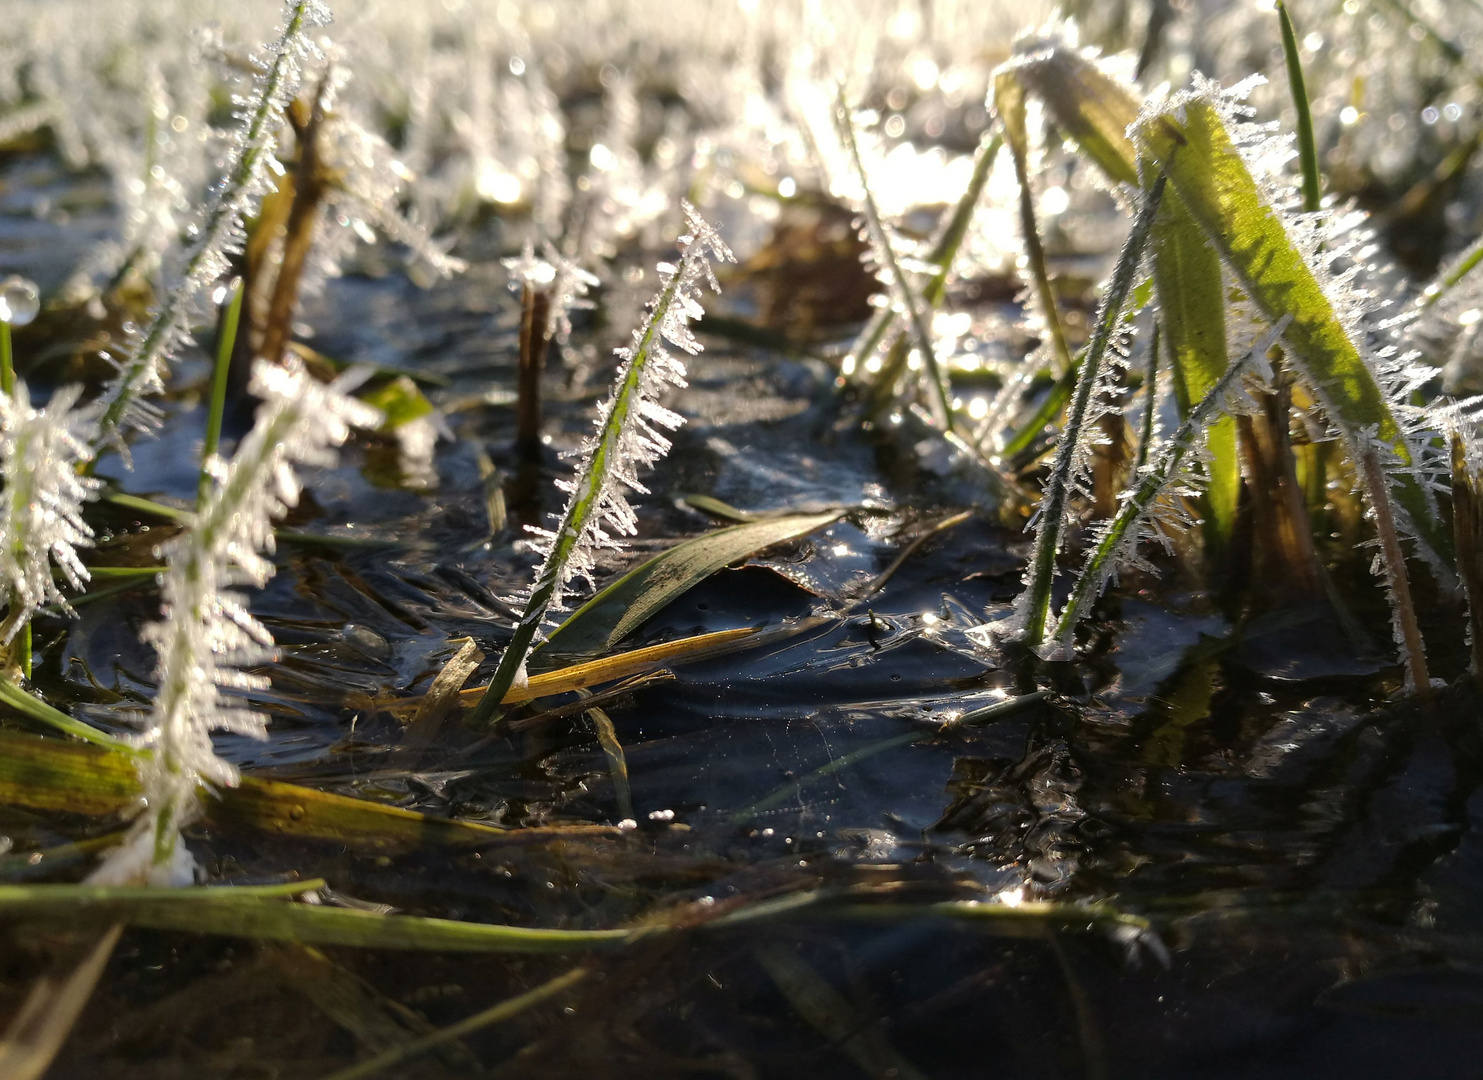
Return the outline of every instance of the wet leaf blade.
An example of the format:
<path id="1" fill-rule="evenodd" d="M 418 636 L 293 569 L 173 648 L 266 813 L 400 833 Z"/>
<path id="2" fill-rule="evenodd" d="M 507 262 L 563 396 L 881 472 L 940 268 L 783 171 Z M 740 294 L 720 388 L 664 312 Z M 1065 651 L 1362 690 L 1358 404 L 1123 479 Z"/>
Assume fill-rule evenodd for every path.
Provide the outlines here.
<path id="1" fill-rule="evenodd" d="M 284 898 L 322 888 L 322 880 L 263 887 L 210 886 L 181 888 L 113 887 L 78 885 L 0 885 L 0 915 L 13 919 L 76 920 L 83 917 L 120 921 L 147 928 L 306 944 L 403 950 L 481 953 L 560 953 L 623 945 L 636 937 L 634 930 L 566 930 L 522 927 L 393 914 L 288 901 Z"/>
<path id="2" fill-rule="evenodd" d="M 260 777 L 245 776 L 237 787 L 202 794 L 208 820 L 222 826 L 243 826 L 277 835 L 334 842 L 361 850 L 410 850 L 430 843 L 455 846 L 503 843 L 539 843 L 558 838 L 609 835 L 615 831 L 606 825 L 510 830 L 445 818 Z M 139 802 L 140 788 L 133 759 L 122 751 L 14 733 L 0 733 L 0 804 L 100 817 L 127 812 Z"/>
<path id="3" fill-rule="evenodd" d="M 601 591 L 567 618 L 551 635 L 535 656 L 595 654 L 608 650 L 677 597 L 722 568 L 776 544 L 799 539 L 839 519 L 843 510 L 823 513 L 793 515 L 724 528 L 682 542 L 641 565 Z"/>

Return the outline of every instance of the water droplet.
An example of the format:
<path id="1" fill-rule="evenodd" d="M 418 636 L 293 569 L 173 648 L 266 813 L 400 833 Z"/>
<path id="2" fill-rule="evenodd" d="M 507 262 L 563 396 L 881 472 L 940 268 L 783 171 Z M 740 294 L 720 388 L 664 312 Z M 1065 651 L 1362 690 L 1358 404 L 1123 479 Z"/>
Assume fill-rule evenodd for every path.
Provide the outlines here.
<path id="1" fill-rule="evenodd" d="M 32 322 L 39 312 L 39 292 L 37 286 L 27 279 L 17 276 L 10 276 L 0 283 L 0 321 L 7 322 L 13 326 L 25 326 Z"/>

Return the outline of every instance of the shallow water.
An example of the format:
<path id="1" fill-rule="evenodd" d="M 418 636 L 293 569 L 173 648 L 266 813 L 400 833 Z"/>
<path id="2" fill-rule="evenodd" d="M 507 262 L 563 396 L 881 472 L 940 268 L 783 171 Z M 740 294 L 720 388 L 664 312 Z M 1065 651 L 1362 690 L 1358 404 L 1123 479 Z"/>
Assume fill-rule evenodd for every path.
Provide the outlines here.
<path id="1" fill-rule="evenodd" d="M 476 1059 L 520 1075 L 955 1076 L 1219 1077 L 1468 1075 L 1483 1047 L 1483 858 L 1478 695 L 1458 688 L 1423 706 L 1385 707 L 1397 672 L 1301 612 L 1233 628 L 1174 581 L 1124 591 L 1082 663 L 1051 666 L 1052 700 L 982 727 L 943 727 L 943 720 L 1016 691 L 1018 663 L 967 631 L 1006 610 L 1018 587 L 1025 541 L 982 514 L 927 541 L 873 597 L 856 599 L 910 537 L 983 495 L 970 476 L 919 469 L 905 437 L 842 425 L 827 365 L 711 339 L 675 405 L 689 420 L 642 502 L 639 542 L 602 569 L 606 576 L 709 523 L 676 499 L 702 493 L 752 512 L 850 506 L 847 517 L 809 539 L 711 577 L 643 625 L 627 646 L 745 625 L 794 630 L 757 647 L 693 664 L 604 704 L 626 757 L 632 808 L 626 807 L 594 728 L 579 712 L 482 744 L 456 733 L 413 764 L 397 753 L 403 728 L 377 701 L 421 693 L 466 636 L 495 658 L 509 631 L 508 596 L 532 571 L 518 530 L 557 508 L 551 483 L 608 381 L 607 349 L 627 331 L 595 320 L 572 343 L 596 350 L 548 378 L 551 443 L 531 505 L 513 504 L 506 528 L 492 534 L 481 452 L 510 480 L 516 310 L 489 238 L 470 275 L 422 292 L 393 271 L 344 277 L 303 312 L 324 354 L 433 374 L 454 438 L 438 443 L 430 486 L 399 475 L 394 450 L 381 443 L 348 448 L 339 467 L 310 476 L 271 584 L 251 604 L 282 646 L 271 689 L 252 699 L 274 717 L 270 742 L 220 738 L 220 750 L 250 773 L 506 827 L 637 822 L 629 831 L 541 845 L 372 853 L 230 829 L 197 829 L 190 846 L 213 876 L 232 883 L 324 875 L 338 896 L 420 914 L 538 926 L 605 927 L 662 913 L 698 929 L 588 958 L 489 958 L 328 950 L 336 976 L 313 979 L 292 947 L 137 930 L 127 933 L 53 1076 L 321 1076 L 374 1047 L 327 987 L 355 985 L 388 1025 L 447 1024 L 581 962 L 595 973 L 560 1006 L 546 1005 L 410 1068 L 419 1075 L 467 1075 Z M 112 731 L 152 697 L 152 659 L 136 633 L 158 610 L 148 586 L 80 605 L 77 622 L 41 621 L 39 686 L 49 699 Z M 108 220 L 96 209 L 27 217 L 39 194 L 88 201 L 30 158 L 5 165 L 0 250 L 6 265 L 54 287 Z M 189 388 L 171 398 L 165 436 L 101 467 L 131 491 L 185 504 L 194 494 L 202 408 Z M 928 904 L 994 898 L 1110 902 L 1153 923 L 1142 937 L 1099 924 L 947 918 Z M 98 563 L 143 565 L 171 528 L 110 508 Z M 114 826 L 0 810 L 20 856 Z M 51 939 L 16 927 L 2 991 L 17 1004 Z M 653 281 L 616 287 L 605 308 L 628 311 Z M 793 905 L 750 921 L 716 919 L 768 900 Z M 178 386 L 198 389 L 206 370 L 199 358 L 180 365 Z M 5 873 L 33 881 L 35 866 L 12 856 Z"/>

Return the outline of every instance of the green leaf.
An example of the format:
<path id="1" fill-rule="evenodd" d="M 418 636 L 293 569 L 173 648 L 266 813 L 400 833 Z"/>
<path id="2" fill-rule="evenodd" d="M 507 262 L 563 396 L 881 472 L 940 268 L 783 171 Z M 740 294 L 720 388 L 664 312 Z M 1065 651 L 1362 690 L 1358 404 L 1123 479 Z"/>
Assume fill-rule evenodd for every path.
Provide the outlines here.
<path id="1" fill-rule="evenodd" d="M 1028 89 L 1041 100 L 1063 132 L 1070 136 L 1113 182 L 1139 186 L 1136 152 L 1126 133 L 1139 115 L 1141 105 L 1125 85 L 1118 82 L 1082 55 L 1064 46 L 1017 59 L 1011 69 Z"/>
<path id="2" fill-rule="evenodd" d="M 1372 431 L 1406 464 L 1412 463 L 1412 454 L 1386 398 L 1317 279 L 1233 145 L 1220 114 L 1211 102 L 1196 98 L 1185 103 L 1182 118 L 1165 113 L 1143 121 L 1137 132 L 1143 148 L 1164 170 L 1195 221 L 1215 245 L 1263 316 L 1272 324 L 1291 314 L 1284 341 L 1333 422 L 1344 431 L 1352 447 L 1368 446 Z M 1416 527 L 1424 530 L 1432 516 L 1420 483 L 1408 477 L 1397 481 L 1398 494 Z"/>
<path id="3" fill-rule="evenodd" d="M 1157 286 L 1163 338 L 1174 374 L 1174 387 L 1181 418 L 1188 417 L 1192 404 L 1202 400 L 1229 367 L 1224 282 L 1220 257 L 1181 201 L 1166 198 L 1154 226 L 1154 280 Z M 1241 480 L 1235 420 L 1223 415 L 1213 422 L 1206 444 L 1208 485 L 1202 497 L 1205 540 L 1215 555 L 1225 552 L 1233 533 L 1241 489 Z"/>
<path id="4" fill-rule="evenodd" d="M 408 376 L 400 376 L 367 393 L 360 395 L 363 400 L 380 410 L 386 416 L 381 430 L 389 433 L 410 422 L 428 415 L 434 411 L 434 407 L 414 382 Z"/>
<path id="5" fill-rule="evenodd" d="M 841 518 L 843 510 L 823 513 L 791 515 L 720 529 L 680 543 L 644 563 L 604 589 L 568 617 L 533 656 L 543 658 L 546 669 L 557 665 L 556 656 L 596 655 L 611 648 L 673 600 L 720 569 L 774 545 L 805 536 Z"/>
<path id="6" fill-rule="evenodd" d="M 1318 210 L 1321 204 L 1321 179 L 1308 95 L 1303 74 L 1295 30 L 1284 0 L 1277 0 L 1285 60 L 1297 121 L 1297 136 L 1303 179 L 1304 209 L 1310 212 Z"/>

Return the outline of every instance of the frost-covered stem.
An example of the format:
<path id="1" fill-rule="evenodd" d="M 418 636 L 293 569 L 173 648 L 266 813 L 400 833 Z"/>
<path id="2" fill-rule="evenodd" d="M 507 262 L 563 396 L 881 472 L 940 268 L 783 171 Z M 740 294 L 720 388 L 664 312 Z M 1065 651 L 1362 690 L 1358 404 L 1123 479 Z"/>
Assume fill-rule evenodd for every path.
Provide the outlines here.
<path id="1" fill-rule="evenodd" d="M 597 511 L 603 477 L 615 464 L 624 425 L 639 398 L 638 389 L 645 367 L 659 343 L 660 327 L 679 290 L 682 278 L 683 265 L 660 294 L 619 388 L 588 465 L 579 476 L 545 560 L 537 576 L 526 607 L 488 687 L 469 719 L 475 726 L 490 723 L 497 708 L 518 677 L 536 635 L 560 584 L 561 572 L 581 540 L 589 520 Z"/>
<path id="2" fill-rule="evenodd" d="M 1483 680 L 1483 490 L 1479 490 L 1483 475 L 1475 469 L 1467 451 L 1467 444 L 1461 431 L 1451 431 L 1453 515 L 1458 570 L 1468 600 L 1469 634 L 1475 680 Z"/>
<path id="3" fill-rule="evenodd" d="M 214 616 L 219 597 L 215 590 L 202 587 L 220 553 L 222 536 L 242 510 L 253 487 L 262 483 L 266 465 L 303 417 L 294 409 L 280 411 L 258 439 L 245 446 L 247 457 L 234 459 L 236 468 L 216 497 L 208 500 L 196 518 L 177 571 L 194 603 L 186 611 L 172 611 L 165 644 L 159 651 L 159 670 L 168 676 L 158 687 L 151 725 L 156 741 L 156 765 L 175 779 L 162 803 L 155 808 L 153 859 L 156 865 L 169 865 L 174 858 L 182 814 L 181 799 L 194 798 L 194 768 L 189 764 L 191 735 L 200 723 L 191 706 L 201 673 L 196 655 L 200 647 L 201 628 Z"/>
<path id="4" fill-rule="evenodd" d="M 1431 688 L 1422 637 L 1418 625 L 1386 474 L 1380 463 L 1375 449 L 1367 448 L 1358 456 L 1379 539 L 1382 565 L 1391 602 L 1396 643 L 1401 651 L 1406 673 L 1406 687 L 1414 692 L 1425 693 Z"/>
<path id="5" fill-rule="evenodd" d="M 231 360 L 238 332 L 246 283 L 239 277 L 231 287 L 231 297 L 223 319 L 217 343 L 206 431 L 202 453 L 202 466 L 198 489 L 197 506 L 204 504 L 209 493 L 212 480 L 207 464 L 217 453 L 223 421 Z"/>
<path id="6" fill-rule="evenodd" d="M 217 276 L 225 251 L 232 245 L 250 203 L 254 184 L 274 152 L 274 125 L 297 72 L 297 52 L 308 29 L 324 21 L 322 0 L 297 0 L 292 5 L 267 72 L 259 82 L 244 127 L 236 142 L 239 150 L 216 191 L 197 234 L 196 243 L 182 270 L 180 283 L 165 296 L 140 341 L 104 394 L 105 409 L 100 424 L 99 449 L 118 436 L 132 405 L 158 381 L 160 368 L 187 327 L 193 301 Z"/>
<path id="7" fill-rule="evenodd" d="M 997 132 L 980 142 L 969 183 L 926 260 L 937 268 L 922 289 L 922 300 L 933 310 L 943 302 L 952 266 L 972 221 L 973 215 L 1003 143 L 1003 136 Z M 876 310 L 848 353 L 860 364 L 873 355 L 897 323 L 898 313 L 889 306 Z"/>
<path id="8" fill-rule="evenodd" d="M 590 550 L 607 539 L 603 524 L 629 534 L 637 527 L 621 488 L 640 490 L 635 475 L 637 465 L 653 463 L 669 446 L 650 424 L 674 428 L 682 421 L 653 398 L 665 384 L 683 385 L 684 367 L 664 349 L 665 339 L 693 355 L 700 347 L 686 328 L 686 319 L 702 314 L 697 298 L 701 279 L 717 288 L 707 258 L 734 259 L 729 250 L 687 202 L 682 201 L 689 233 L 680 240 L 681 256 L 677 266 L 661 266 L 662 289 L 650 304 L 650 315 L 627 349 L 619 350 L 625 361 L 601 419 L 598 434 L 584 449 L 582 464 L 570 487 L 569 499 L 512 637 L 486 690 L 468 719 L 473 725 L 492 723 L 506 694 L 521 676 L 528 652 L 547 613 L 576 569 L 590 566 Z"/>
<path id="9" fill-rule="evenodd" d="M 1073 475 L 1082 450 L 1081 443 L 1090 405 L 1100 379 L 1102 365 L 1139 266 L 1166 183 L 1166 175 L 1161 171 L 1146 195 L 1131 232 L 1121 251 L 1107 292 L 1104 296 L 1082 364 L 1038 513 L 1039 523 L 1025 590 L 1018 602 L 1021 637 L 1032 648 L 1041 644 L 1045 637 L 1056 561 L 1071 494 Z"/>
<path id="10" fill-rule="evenodd" d="M 33 410 L 25 383 L 17 382 L 12 393 L 0 395 L 0 469 L 5 484 L 0 504 L 0 587 L 9 609 L 0 629 L 0 642 L 8 643 L 21 636 L 16 650 L 25 674 L 30 675 L 29 619 L 42 604 L 52 601 L 68 610 L 55 570 L 74 588 L 80 588 L 89 576 L 75 549 L 91 544 L 92 533 L 82 516 L 82 504 L 95 496 L 99 482 L 78 474 L 78 465 L 86 459 L 96 427 L 96 407 L 73 408 L 82 388 L 73 384 L 56 390 L 46 408 Z"/>
<path id="11" fill-rule="evenodd" d="M 926 369 L 934 394 L 931 404 L 934 419 L 943 430 L 952 430 L 953 422 L 951 400 L 945 376 L 939 364 L 921 301 L 911 283 L 901 268 L 870 188 L 843 90 L 841 85 L 837 107 L 837 117 L 842 137 L 847 146 L 863 192 L 862 207 L 874 253 L 887 277 L 890 289 L 896 293 L 908 319 L 909 328 Z"/>
<path id="12" fill-rule="evenodd" d="M 1423 310 L 1431 308 L 1483 261 L 1483 238 L 1480 238 L 1450 265 L 1423 293 L 1418 303 L 1418 307 Z"/>
<path id="13" fill-rule="evenodd" d="M 1155 463 L 1145 469 L 1141 467 L 1142 479 L 1125 496 L 1120 509 L 1104 529 L 1060 615 L 1054 635 L 1069 645 L 1075 627 L 1100 594 L 1117 560 L 1130 543 L 1136 543 L 1140 526 L 1160 496 L 1179 475 L 1185 460 L 1198 444 L 1206 429 L 1224 409 L 1231 389 L 1255 355 L 1253 351 L 1236 360 L 1187 415 L 1163 448 Z"/>

